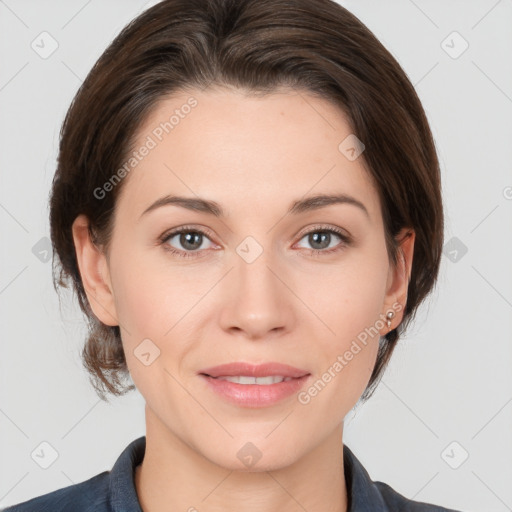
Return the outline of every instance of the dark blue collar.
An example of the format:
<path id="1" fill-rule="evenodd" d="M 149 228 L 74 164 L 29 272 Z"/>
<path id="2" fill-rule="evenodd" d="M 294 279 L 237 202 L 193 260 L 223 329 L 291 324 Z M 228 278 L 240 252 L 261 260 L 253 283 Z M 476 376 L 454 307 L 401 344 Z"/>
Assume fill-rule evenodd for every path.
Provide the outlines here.
<path id="1" fill-rule="evenodd" d="M 438 506 L 410 500 L 398 493 L 385 483 L 372 481 L 366 470 L 347 445 L 344 445 L 343 450 L 345 479 L 347 488 L 348 506 L 348 512 L 394 512 L 398 510 L 413 510 L 417 512 L 450 512 L 449 510 Z M 143 436 L 130 443 L 121 454 L 110 472 L 110 484 L 111 504 L 113 512 L 142 512 L 137 496 L 134 481 L 135 467 L 143 461 L 147 437 Z"/>

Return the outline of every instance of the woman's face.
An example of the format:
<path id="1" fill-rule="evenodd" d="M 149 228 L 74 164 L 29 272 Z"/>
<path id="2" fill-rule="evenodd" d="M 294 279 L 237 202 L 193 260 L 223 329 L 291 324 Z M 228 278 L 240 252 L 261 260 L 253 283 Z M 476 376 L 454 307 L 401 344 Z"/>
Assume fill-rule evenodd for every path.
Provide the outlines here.
<path id="1" fill-rule="evenodd" d="M 243 469 L 242 456 L 256 454 L 258 470 L 287 466 L 333 436 L 366 387 L 376 360 L 379 337 L 389 331 L 383 320 L 387 311 L 394 310 L 393 329 L 399 321 L 405 282 L 389 264 L 378 195 L 367 173 L 344 115 L 336 107 L 303 91 L 284 90 L 259 98 L 228 90 L 181 93 L 161 102 L 139 130 L 135 150 L 117 205 L 108 262 L 102 255 L 80 257 L 81 271 L 95 315 L 106 324 L 120 326 L 127 363 L 134 382 L 146 401 L 148 420 L 164 435 L 171 435 L 214 463 L 233 469 Z M 234 361 L 256 364 L 274 362 L 296 367 L 306 374 L 293 393 L 275 399 L 268 384 L 260 387 L 260 398 L 230 399 L 216 390 L 202 370 Z M 192 206 L 176 202 L 151 206 L 169 195 L 194 200 Z M 215 202 L 219 212 L 208 212 L 202 201 Z M 318 196 L 341 196 L 339 201 L 307 199 Z M 75 239 L 80 247 L 79 220 L 74 225 Z M 249 384 L 229 385 L 233 394 Z M 97 267 L 105 286 L 89 270 Z M 184 233 L 172 234 L 173 230 L 185 227 Z"/>

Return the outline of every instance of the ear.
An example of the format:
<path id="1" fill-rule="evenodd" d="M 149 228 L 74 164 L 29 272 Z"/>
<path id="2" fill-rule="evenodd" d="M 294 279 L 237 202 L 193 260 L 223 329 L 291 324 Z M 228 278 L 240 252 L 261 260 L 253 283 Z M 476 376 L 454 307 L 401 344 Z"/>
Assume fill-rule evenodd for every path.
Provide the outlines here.
<path id="1" fill-rule="evenodd" d="M 409 228 L 403 228 L 396 238 L 398 242 L 397 259 L 397 263 L 395 266 L 391 265 L 389 269 L 383 316 L 386 317 L 387 313 L 392 311 L 394 314 L 390 320 L 391 324 L 388 328 L 387 323 L 381 331 L 381 337 L 396 328 L 401 323 L 407 300 L 407 292 L 411 273 L 413 257 L 415 237 L 415 232 Z"/>
<path id="2" fill-rule="evenodd" d="M 97 246 L 91 238 L 89 230 L 89 219 L 84 215 L 79 215 L 72 224 L 72 232 L 80 274 L 87 297 L 89 303 L 95 315 L 104 325 L 115 326 L 119 325 L 117 318 L 113 292 L 110 277 L 106 255 Z"/>

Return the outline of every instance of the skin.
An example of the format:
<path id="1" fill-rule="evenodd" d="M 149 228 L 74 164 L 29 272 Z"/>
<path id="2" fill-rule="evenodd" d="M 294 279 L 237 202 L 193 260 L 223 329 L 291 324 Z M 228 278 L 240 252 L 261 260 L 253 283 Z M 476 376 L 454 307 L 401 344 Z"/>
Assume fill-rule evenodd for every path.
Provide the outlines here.
<path id="1" fill-rule="evenodd" d="M 295 394 L 273 406 L 256 409 L 230 404 L 211 391 L 197 372 L 203 368 L 233 361 L 257 363 L 277 361 L 310 371 L 310 383 L 318 380 L 364 329 L 378 324 L 381 337 L 390 329 L 376 322 L 398 303 L 403 307 L 392 320 L 391 330 L 401 322 L 412 262 L 414 233 L 401 244 L 404 260 L 397 267 L 391 266 L 386 248 L 379 199 L 361 156 L 351 162 L 337 147 L 353 131 L 339 108 L 304 91 L 282 89 L 259 99 L 234 89 L 218 89 L 177 93 L 161 102 L 139 129 L 136 147 L 142 146 L 148 134 L 193 95 L 199 103 L 127 176 L 116 206 L 113 237 L 107 254 L 92 244 L 87 232 L 87 218 L 79 215 L 72 228 L 82 280 L 95 315 L 106 325 L 120 325 L 124 350 L 132 378 L 146 402 L 146 450 L 143 464 L 136 469 L 135 484 L 143 510 L 153 512 L 172 510 L 289 512 L 306 509 L 310 512 L 347 511 L 347 498 L 343 462 L 343 420 L 365 390 L 376 360 L 379 336 L 375 336 L 308 404 L 300 404 Z M 222 218 L 170 204 L 141 215 L 158 198 L 170 194 L 214 200 L 227 212 Z M 312 211 L 285 215 L 293 201 L 321 193 L 346 193 L 363 203 L 368 213 L 350 203 L 334 204 Z M 208 228 L 213 236 L 200 237 L 195 252 L 178 235 L 161 244 L 158 238 L 168 230 L 186 225 L 196 229 Z M 264 252 L 249 265 L 235 250 L 248 235 L 255 239 Z M 160 351 L 160 356 L 146 367 L 133 352 L 148 337 Z M 236 453 L 249 441 L 261 452 L 261 459 L 252 467 L 243 466 Z M 340 227 L 353 241 L 347 244 L 333 233 L 323 247 L 306 234 Z M 165 249 L 165 244 L 190 255 L 190 259 L 176 256 Z M 338 252 L 324 252 L 334 247 L 342 247 Z"/>

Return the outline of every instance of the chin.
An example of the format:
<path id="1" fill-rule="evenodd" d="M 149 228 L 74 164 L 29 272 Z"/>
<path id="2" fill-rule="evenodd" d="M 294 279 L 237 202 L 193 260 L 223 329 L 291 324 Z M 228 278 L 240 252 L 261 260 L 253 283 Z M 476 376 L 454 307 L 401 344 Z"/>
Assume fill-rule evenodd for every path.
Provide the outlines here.
<path id="1" fill-rule="evenodd" d="M 217 465 L 229 470 L 240 472 L 261 472 L 278 470 L 293 464 L 301 456 L 297 451 L 297 444 L 290 438 L 288 438 L 290 442 L 289 446 L 279 440 L 262 439 L 260 443 L 257 439 L 251 442 L 250 437 L 244 436 L 244 440 L 230 440 L 229 446 L 221 446 L 219 450 L 213 453 L 207 449 L 203 453 L 209 460 Z"/>

